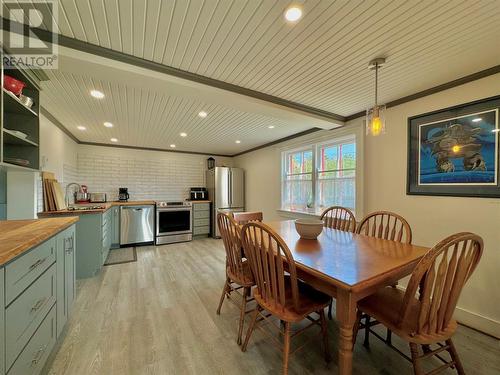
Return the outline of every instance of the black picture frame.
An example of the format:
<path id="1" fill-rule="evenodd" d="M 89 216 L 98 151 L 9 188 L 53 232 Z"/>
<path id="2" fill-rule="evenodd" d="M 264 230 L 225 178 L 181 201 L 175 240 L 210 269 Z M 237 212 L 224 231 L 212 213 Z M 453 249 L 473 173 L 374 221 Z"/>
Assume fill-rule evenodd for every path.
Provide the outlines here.
<path id="1" fill-rule="evenodd" d="M 500 198 L 500 134 L 498 131 L 500 119 L 500 95 L 443 109 L 414 116 L 408 118 L 407 139 L 408 139 L 407 180 L 407 195 L 447 196 L 464 197 L 495 198 Z M 474 182 L 432 183 L 421 183 L 422 176 L 419 165 L 422 147 L 421 133 L 425 126 L 441 126 L 440 122 L 444 123 L 480 113 L 490 113 L 490 111 L 496 113 L 495 122 L 496 120 L 495 145 L 494 152 L 495 156 L 494 181 L 487 184 Z M 490 147 L 489 155 L 493 154 Z"/>

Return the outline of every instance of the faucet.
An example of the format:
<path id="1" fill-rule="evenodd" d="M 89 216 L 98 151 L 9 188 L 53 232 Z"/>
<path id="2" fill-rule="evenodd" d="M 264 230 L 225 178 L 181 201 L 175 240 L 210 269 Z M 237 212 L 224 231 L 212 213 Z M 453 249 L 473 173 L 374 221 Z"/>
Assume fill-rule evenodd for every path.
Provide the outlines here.
<path id="1" fill-rule="evenodd" d="M 70 197 L 68 193 L 68 189 L 72 186 L 77 186 L 79 191 L 81 188 L 80 184 L 76 183 L 70 183 L 66 185 L 65 194 L 65 198 L 66 206 L 69 207 L 70 205 Z"/>

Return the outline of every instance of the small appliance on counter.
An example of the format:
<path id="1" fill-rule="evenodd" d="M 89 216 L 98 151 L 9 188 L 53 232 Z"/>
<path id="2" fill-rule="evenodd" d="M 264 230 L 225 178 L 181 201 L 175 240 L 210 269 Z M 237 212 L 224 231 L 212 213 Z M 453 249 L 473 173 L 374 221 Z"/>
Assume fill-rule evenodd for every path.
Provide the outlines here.
<path id="1" fill-rule="evenodd" d="M 128 192 L 128 188 L 119 188 L 119 197 L 118 195 L 119 201 L 128 201 L 128 200 L 130 196 Z"/>
<path id="2" fill-rule="evenodd" d="M 190 200 L 194 201 L 207 200 L 208 200 L 208 192 L 206 188 L 204 187 L 191 187 L 190 190 Z"/>
<path id="3" fill-rule="evenodd" d="M 89 203 L 90 201 L 90 194 L 88 193 L 88 189 L 86 185 L 81 185 L 79 191 L 75 192 L 75 203 Z"/>
<path id="4" fill-rule="evenodd" d="M 107 202 L 107 200 L 106 193 L 90 193 L 90 202 L 93 203 L 103 203 Z"/>

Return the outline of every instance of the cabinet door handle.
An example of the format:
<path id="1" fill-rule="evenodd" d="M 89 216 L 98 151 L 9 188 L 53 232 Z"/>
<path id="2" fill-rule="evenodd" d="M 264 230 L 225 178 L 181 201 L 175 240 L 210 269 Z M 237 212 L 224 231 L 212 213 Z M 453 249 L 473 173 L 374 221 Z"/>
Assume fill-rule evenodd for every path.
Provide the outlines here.
<path id="1" fill-rule="evenodd" d="M 32 271 L 33 270 L 45 262 L 46 258 L 45 258 L 37 260 L 34 264 L 33 264 L 29 267 L 29 271 Z"/>
<path id="2" fill-rule="evenodd" d="M 31 308 L 31 313 L 33 313 L 37 311 L 42 307 L 44 306 L 47 299 L 47 297 L 45 297 L 37 301 L 35 305 Z"/>
<path id="3" fill-rule="evenodd" d="M 43 346 L 45 347 L 41 347 L 36 351 L 34 356 L 31 362 L 31 367 L 33 367 L 37 365 L 44 353 L 47 347 L 47 345 Z"/>

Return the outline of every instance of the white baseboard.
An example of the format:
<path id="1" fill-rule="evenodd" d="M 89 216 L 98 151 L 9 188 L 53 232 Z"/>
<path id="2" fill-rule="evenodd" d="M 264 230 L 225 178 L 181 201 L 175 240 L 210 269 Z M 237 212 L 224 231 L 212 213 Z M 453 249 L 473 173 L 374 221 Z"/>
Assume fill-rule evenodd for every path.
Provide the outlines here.
<path id="1" fill-rule="evenodd" d="M 459 307 L 457 307 L 454 314 L 454 318 L 460 323 L 469 327 L 473 328 L 490 335 L 500 339 L 500 322 L 492 319 L 464 309 Z"/>

